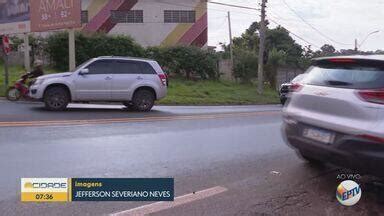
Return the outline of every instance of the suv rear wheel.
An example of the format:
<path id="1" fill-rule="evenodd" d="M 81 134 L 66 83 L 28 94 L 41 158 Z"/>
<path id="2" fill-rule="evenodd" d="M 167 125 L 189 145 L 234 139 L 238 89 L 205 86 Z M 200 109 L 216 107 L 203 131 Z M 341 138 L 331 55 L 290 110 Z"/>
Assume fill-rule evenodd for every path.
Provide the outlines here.
<path id="1" fill-rule="evenodd" d="M 149 112 L 152 108 L 154 105 L 155 100 L 155 96 L 152 91 L 145 89 L 140 89 L 134 94 L 132 102 L 133 106 L 133 109 L 142 112 Z"/>
<path id="2" fill-rule="evenodd" d="M 128 110 L 132 111 L 136 110 L 135 109 L 132 102 L 123 102 L 123 104 Z"/>
<path id="3" fill-rule="evenodd" d="M 48 89 L 47 89 L 44 95 L 44 100 L 45 106 L 48 110 L 55 111 L 60 111 L 65 110 L 68 104 L 70 99 L 67 90 L 62 87 L 52 87 Z"/>

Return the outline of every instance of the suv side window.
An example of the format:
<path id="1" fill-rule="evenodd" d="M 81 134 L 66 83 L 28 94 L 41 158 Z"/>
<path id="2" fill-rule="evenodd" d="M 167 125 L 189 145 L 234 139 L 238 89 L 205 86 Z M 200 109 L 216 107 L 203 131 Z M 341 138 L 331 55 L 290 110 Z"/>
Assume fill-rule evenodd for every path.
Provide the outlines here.
<path id="1" fill-rule="evenodd" d="M 150 64 L 146 62 L 142 62 L 140 63 L 142 70 L 142 74 L 156 74 L 156 72 Z"/>
<path id="2" fill-rule="evenodd" d="M 113 68 L 113 73 L 116 74 L 141 74 L 141 68 L 139 62 L 132 61 L 118 60 L 117 60 L 114 65 Z"/>
<path id="3" fill-rule="evenodd" d="M 111 74 L 111 68 L 113 64 L 114 61 L 110 60 L 98 60 L 92 63 L 88 66 L 87 67 L 89 70 L 89 74 Z"/>

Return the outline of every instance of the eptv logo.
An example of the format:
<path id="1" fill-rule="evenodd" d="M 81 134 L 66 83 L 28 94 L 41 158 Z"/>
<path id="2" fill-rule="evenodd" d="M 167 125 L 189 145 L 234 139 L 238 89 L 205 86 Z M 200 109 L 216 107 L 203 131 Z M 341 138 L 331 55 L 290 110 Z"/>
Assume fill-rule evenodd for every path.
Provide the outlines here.
<path id="1" fill-rule="evenodd" d="M 343 181 L 337 188 L 336 195 L 337 200 L 343 205 L 346 206 L 352 206 L 359 202 L 359 201 L 361 198 L 362 192 L 360 187 L 356 182 L 349 180 L 345 180 L 347 181 Z"/>

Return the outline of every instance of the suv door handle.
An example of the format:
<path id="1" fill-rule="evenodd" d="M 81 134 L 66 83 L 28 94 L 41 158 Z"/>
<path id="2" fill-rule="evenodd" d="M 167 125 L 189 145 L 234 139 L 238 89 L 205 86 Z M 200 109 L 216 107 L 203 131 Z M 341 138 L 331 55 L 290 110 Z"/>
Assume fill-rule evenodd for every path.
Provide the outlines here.
<path id="1" fill-rule="evenodd" d="M 143 77 L 139 76 L 135 79 L 139 80 L 143 80 Z"/>
<path id="2" fill-rule="evenodd" d="M 108 76 L 104 78 L 106 79 L 104 80 L 112 80 L 112 77 Z"/>

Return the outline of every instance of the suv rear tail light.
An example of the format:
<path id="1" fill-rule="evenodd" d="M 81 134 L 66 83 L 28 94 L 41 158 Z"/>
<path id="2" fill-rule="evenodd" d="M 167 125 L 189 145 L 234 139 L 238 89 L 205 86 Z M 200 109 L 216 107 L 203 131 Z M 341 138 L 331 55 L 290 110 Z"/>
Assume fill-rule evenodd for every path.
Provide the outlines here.
<path id="1" fill-rule="evenodd" d="M 370 135 L 360 135 L 359 137 L 363 138 L 364 139 L 370 140 L 378 143 L 383 143 L 384 145 L 384 138 L 374 136 Z"/>
<path id="2" fill-rule="evenodd" d="M 295 83 L 293 84 L 289 87 L 289 90 L 292 92 L 299 92 L 303 87 L 304 86 L 298 83 Z"/>
<path id="3" fill-rule="evenodd" d="M 357 92 L 361 99 L 362 99 L 365 101 L 372 103 L 380 104 L 384 104 L 384 89 L 378 89 L 374 90 L 361 90 Z"/>
<path id="4" fill-rule="evenodd" d="M 163 86 L 167 86 L 167 78 L 166 74 L 158 74 L 159 77 L 161 82 L 163 85 Z"/>

